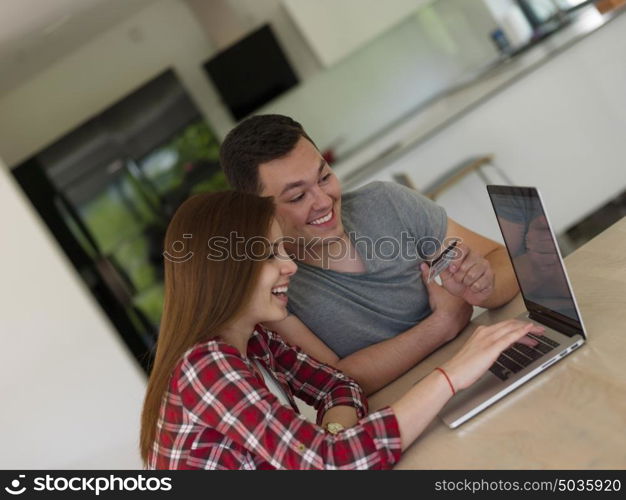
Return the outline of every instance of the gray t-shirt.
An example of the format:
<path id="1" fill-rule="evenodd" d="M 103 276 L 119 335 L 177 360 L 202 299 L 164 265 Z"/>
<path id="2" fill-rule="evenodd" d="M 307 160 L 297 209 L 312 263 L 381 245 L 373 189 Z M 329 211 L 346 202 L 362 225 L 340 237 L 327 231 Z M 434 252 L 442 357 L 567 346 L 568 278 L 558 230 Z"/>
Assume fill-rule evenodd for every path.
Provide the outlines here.
<path id="1" fill-rule="evenodd" d="M 443 242 L 447 228 L 447 217 L 443 208 L 416 192 L 395 183 L 374 182 L 342 196 L 342 218 L 345 229 L 362 259 L 366 269 L 365 273 L 344 273 L 299 263 L 298 271 L 290 280 L 288 308 L 339 356 L 343 357 L 368 346 L 393 337 L 418 323 L 431 313 L 426 287 L 422 281 L 419 265 L 422 260 L 435 252 L 435 241 Z"/>

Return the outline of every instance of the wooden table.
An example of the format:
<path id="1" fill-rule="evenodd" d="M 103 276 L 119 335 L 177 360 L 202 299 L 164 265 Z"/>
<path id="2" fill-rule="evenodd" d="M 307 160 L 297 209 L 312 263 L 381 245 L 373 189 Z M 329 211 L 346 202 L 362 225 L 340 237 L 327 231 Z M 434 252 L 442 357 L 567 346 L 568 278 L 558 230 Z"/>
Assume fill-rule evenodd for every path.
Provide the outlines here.
<path id="1" fill-rule="evenodd" d="M 626 469 L 626 217 L 569 256 L 565 261 L 589 337 L 584 346 L 458 428 L 452 431 L 437 418 L 405 453 L 395 468 L 402 469 L 565 469 Z M 455 353 L 476 326 L 514 317 L 525 309 L 520 296 L 496 311 L 488 311 L 475 318 L 457 339 L 438 350 L 403 376 L 370 397 L 371 411 L 390 404 L 410 388 L 413 384 Z"/>

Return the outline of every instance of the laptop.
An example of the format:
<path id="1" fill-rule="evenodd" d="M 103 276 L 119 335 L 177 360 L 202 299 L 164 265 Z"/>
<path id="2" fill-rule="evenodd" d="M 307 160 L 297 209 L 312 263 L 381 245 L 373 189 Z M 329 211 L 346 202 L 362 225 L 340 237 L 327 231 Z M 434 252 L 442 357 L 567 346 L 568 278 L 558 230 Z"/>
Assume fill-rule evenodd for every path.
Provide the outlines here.
<path id="1" fill-rule="evenodd" d="M 509 254 L 526 308 L 517 318 L 538 323 L 546 327 L 543 335 L 531 336 L 539 343 L 532 348 L 518 342 L 502 353 L 489 371 L 470 387 L 454 396 L 438 414 L 450 428 L 456 428 L 584 344 L 587 338 L 581 315 L 551 226 L 549 222 L 541 196 L 536 188 L 488 185 L 487 188 L 506 247 Z"/>

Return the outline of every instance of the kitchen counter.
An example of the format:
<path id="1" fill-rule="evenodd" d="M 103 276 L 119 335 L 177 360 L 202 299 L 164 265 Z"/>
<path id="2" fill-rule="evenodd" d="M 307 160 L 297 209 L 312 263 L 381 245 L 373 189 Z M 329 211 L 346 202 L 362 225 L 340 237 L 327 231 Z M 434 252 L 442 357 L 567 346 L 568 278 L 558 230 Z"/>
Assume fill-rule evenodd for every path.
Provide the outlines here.
<path id="1" fill-rule="evenodd" d="M 592 5 L 571 13 L 570 22 L 549 36 L 518 51 L 514 56 L 498 58 L 464 76 L 449 88 L 409 112 L 362 147 L 345 154 L 332 166 L 346 189 L 354 187 L 459 119 L 508 87 L 559 55 L 577 43 L 608 24 L 626 11 L 622 8 L 601 14 Z"/>

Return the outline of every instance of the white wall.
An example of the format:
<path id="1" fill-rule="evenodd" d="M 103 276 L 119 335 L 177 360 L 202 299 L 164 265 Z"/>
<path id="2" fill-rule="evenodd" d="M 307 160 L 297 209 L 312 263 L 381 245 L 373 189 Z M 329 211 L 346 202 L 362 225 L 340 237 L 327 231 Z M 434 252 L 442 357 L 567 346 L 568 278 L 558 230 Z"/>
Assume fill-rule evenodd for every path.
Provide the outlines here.
<path id="1" fill-rule="evenodd" d="M 495 22 L 482 2 L 468 2 L 464 0 L 440 0 L 409 16 L 397 25 L 328 69 L 314 74 L 305 82 L 258 111 L 293 115 L 302 123 L 320 148 L 340 142 L 339 153 L 344 153 L 367 142 L 387 126 L 438 93 L 447 88 L 466 71 L 496 57 L 497 53 L 488 34 L 495 26 Z M 355 24 L 362 21 L 355 17 Z"/>
<path id="2" fill-rule="evenodd" d="M 626 91 L 626 67 L 623 56 L 626 51 L 626 15 L 622 15 L 541 66 L 521 77 L 428 139 L 412 148 L 370 179 L 390 179 L 393 173 L 408 173 L 419 189 L 425 187 L 456 164 L 469 157 L 493 153 L 497 163 L 517 185 L 538 186 L 542 192 L 556 231 L 560 233 L 597 209 L 626 189 Z M 448 211 L 449 215 L 467 226 L 492 237 L 499 235 L 483 182 L 473 175 L 446 193 L 438 200 Z M 502 178 L 491 171 L 492 183 L 502 182 Z M 362 179 L 359 185 L 370 180 Z"/>
<path id="3" fill-rule="evenodd" d="M 160 0 L 71 53 L 18 88 L 0 97 L 0 153 L 9 166 L 13 166 L 65 134 L 167 68 L 173 67 L 194 100 L 204 113 L 215 124 L 229 121 L 200 66 L 201 61 L 206 60 L 213 51 L 207 38 L 185 4 L 177 0 Z"/>
<path id="4" fill-rule="evenodd" d="M 305 125 L 320 147 L 328 146 L 341 136 L 345 139 L 341 147 L 345 150 L 350 149 L 448 85 L 466 69 L 495 56 L 495 49 L 488 37 L 488 23 L 494 23 L 482 2 L 473 2 L 471 10 L 465 0 L 440 0 L 433 6 L 420 11 L 329 69 L 323 71 L 278 0 L 232 0 L 220 3 L 239 10 L 231 29 L 248 31 L 270 20 L 288 55 L 302 79 L 300 85 L 259 111 L 293 115 Z M 200 66 L 215 50 L 207 35 L 209 11 L 198 9 L 198 0 L 159 0 L 44 70 L 34 78 L 0 98 L 0 151 L 6 163 L 12 167 L 54 141 L 167 68 L 173 68 L 219 137 L 223 137 L 235 124 Z"/>
<path id="5" fill-rule="evenodd" d="M 326 67 L 331 66 L 352 52 L 391 28 L 431 0 L 395 0 L 391 2 L 381 2 L 377 0 L 319 0 L 312 2 L 308 0 L 282 0 L 283 5 L 315 53 L 319 61 Z M 360 22 L 353 22 L 358 18 Z"/>
<path id="6" fill-rule="evenodd" d="M 118 335 L 72 267 L 0 160 L 0 229 L 2 236 L 0 252 L 0 395 L 2 402 L 0 417 L 0 469 L 44 469 L 89 468 L 120 469 L 141 467 L 138 450 L 139 419 L 145 388 L 145 376 L 120 340 Z"/>
<path id="7" fill-rule="evenodd" d="M 201 26 L 216 51 L 224 49 L 265 23 L 270 22 L 277 38 L 289 61 L 302 82 L 317 73 L 321 70 L 321 65 L 299 30 L 279 0 L 184 0 L 191 9 L 196 20 Z"/>

